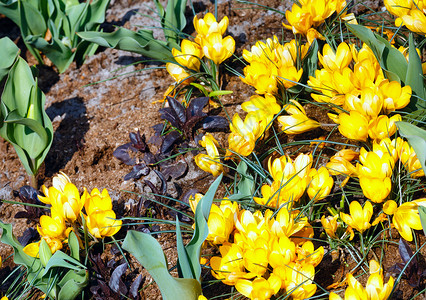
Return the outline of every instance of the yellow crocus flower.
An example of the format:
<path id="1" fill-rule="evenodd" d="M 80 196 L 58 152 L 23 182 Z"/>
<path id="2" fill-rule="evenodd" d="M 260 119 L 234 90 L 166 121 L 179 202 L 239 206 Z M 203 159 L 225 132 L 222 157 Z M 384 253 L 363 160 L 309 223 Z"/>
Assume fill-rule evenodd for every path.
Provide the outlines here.
<path id="1" fill-rule="evenodd" d="M 272 268 L 275 268 L 279 266 L 285 266 L 296 259 L 296 247 L 295 243 L 290 240 L 287 236 L 284 235 L 277 239 L 274 239 L 270 252 L 268 260 Z"/>
<path id="2" fill-rule="evenodd" d="M 283 22 L 283 26 L 288 29 L 292 30 L 294 34 L 300 33 L 301 34 L 306 35 L 307 31 L 313 26 L 313 18 L 311 14 L 303 9 L 304 8 L 294 3 L 291 9 L 292 10 L 287 10 L 285 16 L 290 25 L 284 24 Z"/>
<path id="3" fill-rule="evenodd" d="M 401 87 L 400 83 L 393 81 L 389 82 L 388 80 L 383 80 L 385 81 L 381 82 L 379 88 L 384 97 L 383 108 L 384 113 L 387 114 L 396 110 L 401 109 L 407 106 L 410 102 L 412 91 L 411 87 L 408 85 Z"/>
<path id="4" fill-rule="evenodd" d="M 212 204 L 208 220 L 208 225 L 209 233 L 206 240 L 210 241 L 214 244 L 222 244 L 228 241 L 230 235 L 234 229 L 235 224 L 234 220 L 238 214 L 238 203 L 226 200 L 222 200 L 219 206 Z"/>
<path id="5" fill-rule="evenodd" d="M 225 33 L 229 23 L 229 20 L 227 16 L 223 17 L 221 21 L 218 23 L 215 17 L 212 13 L 207 13 L 204 17 L 204 18 L 199 19 L 196 15 L 193 20 L 194 27 L 199 36 L 206 36 L 211 33 L 216 31 L 220 33 L 222 35 Z"/>
<path id="6" fill-rule="evenodd" d="M 409 30 L 420 34 L 426 34 L 426 16 L 423 9 L 423 12 L 416 8 L 410 10 L 408 14 L 406 15 L 401 16 L 403 23 Z"/>
<path id="7" fill-rule="evenodd" d="M 82 207 L 83 209 L 84 201 L 80 198 L 79 192 L 77 188 L 74 184 L 70 183 L 66 183 L 62 192 L 53 187 L 49 188 L 49 200 L 52 206 L 52 210 L 54 211 L 67 221 L 71 222 L 75 222 L 79 218 Z"/>
<path id="8" fill-rule="evenodd" d="M 170 63 L 166 63 L 166 69 L 167 71 L 178 84 L 182 84 L 187 85 L 191 83 L 194 79 L 191 76 L 185 69 L 180 66 L 176 64 Z"/>
<path id="9" fill-rule="evenodd" d="M 363 148 L 360 151 L 359 159 L 362 164 L 357 164 L 358 175 L 363 177 L 384 179 L 386 177 L 391 177 L 394 164 L 394 160 L 389 152 L 375 151 L 368 151 Z"/>
<path id="10" fill-rule="evenodd" d="M 61 171 L 57 175 L 53 177 L 52 182 L 52 187 L 59 191 L 59 192 L 63 193 L 65 185 L 68 183 L 72 183 L 71 182 L 69 178 L 66 174 Z M 42 202 L 46 204 L 51 204 L 52 199 L 50 198 L 49 197 L 49 190 L 44 184 L 41 188 L 43 193 L 46 196 L 38 196 L 38 199 Z"/>
<path id="11" fill-rule="evenodd" d="M 302 264 L 309 264 L 314 266 L 315 267 L 320 263 L 324 255 L 324 249 L 322 246 L 318 247 L 315 251 L 313 243 L 310 241 L 305 241 L 302 246 L 297 248 L 297 261 Z"/>
<path id="12" fill-rule="evenodd" d="M 227 59 L 227 58 L 231 57 L 235 50 L 235 40 L 230 36 L 226 36 L 224 39 L 221 34 L 216 32 L 213 32 L 206 36 L 201 39 L 202 50 L 205 56 L 213 61 L 217 65 L 221 63 Z"/>
<path id="13" fill-rule="evenodd" d="M 277 118 L 279 123 L 283 126 L 283 131 L 288 134 L 299 134 L 319 127 L 320 125 L 318 122 L 308 118 L 304 109 L 298 102 L 294 100 L 290 100 L 291 103 L 286 106 L 285 109 L 289 116 L 280 116 Z"/>
<path id="14" fill-rule="evenodd" d="M 373 140 L 379 141 L 383 139 L 388 138 L 395 134 L 397 128 L 395 122 L 400 121 L 402 120 L 400 115 L 398 114 L 397 114 L 393 116 L 389 118 L 389 117 L 385 115 L 381 115 L 374 119 L 373 119 L 369 122 L 368 131 L 370 138 L 375 139 Z"/>
<path id="15" fill-rule="evenodd" d="M 323 48 L 323 54 L 318 53 L 318 57 L 320 62 L 324 67 L 326 69 L 331 72 L 342 70 L 350 64 L 352 60 L 352 56 L 350 48 L 345 42 L 339 43 L 339 45 L 335 53 L 329 44 L 325 44 Z"/>
<path id="16" fill-rule="evenodd" d="M 300 300 L 309 298 L 315 294 L 317 287 L 312 281 L 313 281 L 315 274 L 315 269 L 313 265 L 309 264 L 290 263 L 286 269 L 286 275 L 285 282 L 286 290 L 287 294 L 291 294 L 292 299 Z"/>
<path id="17" fill-rule="evenodd" d="M 365 197 L 376 203 L 381 203 L 389 195 L 392 186 L 390 177 L 381 178 L 377 178 L 365 177 L 360 175 L 359 178 L 361 188 L 363 193 Z"/>
<path id="18" fill-rule="evenodd" d="M 392 276 L 391 276 L 386 284 L 384 284 L 383 277 L 383 272 L 380 266 L 377 261 L 371 259 L 370 264 L 370 274 L 365 288 L 357 281 L 351 273 L 346 274 L 346 282 L 349 284 L 345 292 L 345 300 L 387 300 L 391 293 L 394 285 L 394 280 Z M 341 297 L 334 293 L 330 293 L 329 300 L 342 300 Z"/>
<path id="19" fill-rule="evenodd" d="M 371 202 L 367 201 L 364 205 L 363 209 L 358 201 L 352 201 L 349 208 L 350 210 L 350 214 L 346 214 L 342 212 L 340 214 L 341 219 L 348 225 L 353 228 L 357 230 L 362 234 L 363 232 L 371 227 L 370 220 L 372 216 L 373 212 L 373 208 Z"/>
<path id="20" fill-rule="evenodd" d="M 333 186 L 334 181 L 326 167 L 321 167 L 317 170 L 315 169 L 311 169 L 309 176 L 312 178 L 309 184 L 307 191 L 310 198 L 316 201 L 322 200 L 329 195 Z"/>
<path id="21" fill-rule="evenodd" d="M 182 66 L 192 70 L 199 71 L 200 66 L 201 62 L 200 61 L 203 55 L 201 47 L 197 43 L 184 39 L 181 43 L 181 51 L 174 48 L 172 50 L 172 54 L 175 58 L 176 62 Z"/>
<path id="22" fill-rule="evenodd" d="M 250 275 L 244 270 L 243 257 L 243 252 L 241 248 L 237 244 L 233 243 L 225 243 L 218 248 L 222 257 L 216 256 L 211 258 L 210 263 L 212 270 L 212 275 L 216 278 L 220 280 L 225 284 L 230 285 L 235 285 L 238 279 L 243 278 L 251 278 L 255 275 Z"/>
<path id="23" fill-rule="evenodd" d="M 368 119 L 364 115 L 357 111 L 350 111 L 350 114 L 344 113 L 339 114 L 339 124 L 340 124 L 338 128 L 341 134 L 346 137 L 350 139 L 355 140 L 366 141 L 368 136 Z"/>
<path id="24" fill-rule="evenodd" d="M 26 254 L 32 257 L 39 258 L 40 245 L 41 241 L 31 243 L 24 247 L 23 250 Z M 47 237 L 42 237 L 47 243 L 49 247 L 52 254 L 53 254 L 58 250 L 62 249 L 63 245 L 60 239 L 55 238 L 51 238 L 46 236 Z"/>
<path id="25" fill-rule="evenodd" d="M 51 213 L 52 213 L 52 217 L 46 215 L 42 215 L 40 218 L 40 225 L 41 226 L 37 225 L 37 231 L 39 232 L 40 236 L 44 237 L 47 236 L 51 238 L 65 238 L 65 233 L 66 227 L 65 222 L 63 218 L 59 213 L 55 212 L 55 208 L 52 208 Z"/>
<path id="26" fill-rule="evenodd" d="M 112 236 L 116 234 L 120 229 L 122 224 L 122 220 L 116 220 L 116 216 L 115 212 L 111 210 L 105 211 L 97 211 L 87 216 L 86 220 L 87 227 L 90 233 L 97 238 L 101 239 L 107 236 Z"/>
<path id="27" fill-rule="evenodd" d="M 251 299 L 260 300 L 267 300 L 277 293 L 278 293 L 281 287 L 281 279 L 277 276 L 275 274 L 271 274 L 268 279 L 262 278 L 264 277 L 257 278 L 252 281 L 244 279 L 240 279 L 236 282 L 235 286 L 238 291 L 243 295 Z"/>
<path id="28" fill-rule="evenodd" d="M 337 218 L 340 216 L 337 214 L 334 216 L 327 216 L 329 217 L 322 216 L 321 219 L 321 223 L 325 231 L 330 238 L 336 238 L 336 232 L 338 224 L 337 223 Z"/>
<path id="29" fill-rule="evenodd" d="M 413 6 L 414 2 L 411 0 L 384 0 L 384 4 L 387 10 L 392 14 L 400 17 L 404 15 L 407 15 Z"/>
<path id="30" fill-rule="evenodd" d="M 90 215 L 96 211 L 101 211 L 112 210 L 112 201 L 107 190 L 105 189 L 104 188 L 101 194 L 97 188 L 96 188 L 92 190 L 90 194 L 88 193 L 86 188 L 84 188 L 84 191 L 82 197 L 82 201 L 84 201 L 84 205 L 86 213 L 86 214 Z"/>
<path id="31" fill-rule="evenodd" d="M 420 199 L 413 201 L 404 203 L 396 209 L 390 209 L 387 210 L 389 214 L 394 210 L 394 214 L 392 219 L 392 223 L 398 231 L 400 233 L 401 237 L 408 241 L 412 241 L 413 238 L 411 229 L 420 230 L 422 229 L 422 227 L 418 211 L 418 205 L 426 206 L 426 198 L 422 198 L 424 199 Z"/>
<path id="32" fill-rule="evenodd" d="M 254 61 L 244 68 L 244 78 L 240 77 L 241 80 L 245 83 L 252 86 L 256 88 L 256 93 L 260 94 L 264 94 L 268 93 L 273 94 L 278 90 L 276 78 L 276 74 L 278 73 L 277 67 L 262 61 Z"/>
<path id="33" fill-rule="evenodd" d="M 206 148 L 207 154 L 199 154 L 194 157 L 195 163 L 203 170 L 210 173 L 214 176 L 217 176 L 224 172 L 223 167 L 220 161 L 219 152 L 217 148 L 218 144 L 217 140 L 210 134 L 205 134 L 200 142 L 201 145 Z"/>
<path id="34" fill-rule="evenodd" d="M 401 145 L 400 155 L 400 159 L 405 168 L 410 172 L 410 176 L 414 178 L 426 176 L 423 170 L 420 162 L 413 148 L 409 145 L 407 141 L 404 141 Z"/>

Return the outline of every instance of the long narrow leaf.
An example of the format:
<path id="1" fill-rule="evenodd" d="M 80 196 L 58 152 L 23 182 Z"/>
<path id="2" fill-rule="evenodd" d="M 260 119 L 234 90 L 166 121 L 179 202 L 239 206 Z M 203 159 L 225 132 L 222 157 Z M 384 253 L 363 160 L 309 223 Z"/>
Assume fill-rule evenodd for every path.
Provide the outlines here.
<path id="1" fill-rule="evenodd" d="M 222 179 L 223 175 L 224 174 L 220 174 L 217 178 L 212 184 L 209 188 L 207 192 L 200 200 L 197 206 L 195 214 L 195 227 L 193 236 L 191 240 L 186 247 L 188 255 L 191 260 L 191 265 L 196 279 L 200 281 L 201 271 L 201 267 L 199 263 L 200 257 L 201 247 L 207 237 L 209 233 L 208 226 L 207 222 L 209 217 L 211 206 L 213 202 L 217 189 Z"/>
<path id="2" fill-rule="evenodd" d="M 414 34 L 410 33 L 409 40 L 409 59 L 407 72 L 405 80 L 405 84 L 410 86 L 413 92 L 416 96 L 426 100 L 424 81 L 423 77 L 422 64 L 419 56 L 416 50 L 414 43 L 413 35 Z M 422 109 L 426 108 L 426 101 L 420 101 L 416 97 L 412 97 L 409 107 L 413 110 Z"/>
<path id="3" fill-rule="evenodd" d="M 200 294 L 201 296 L 201 285 L 197 280 L 191 279 L 174 278 L 169 274 L 166 261 L 161 247 L 157 241 L 153 237 L 148 234 L 130 230 L 127 234 L 122 246 L 122 248 L 131 253 L 149 272 L 157 284 L 162 294 L 164 300 L 174 300 L 178 299 L 187 300 L 192 300 L 197 299 Z"/>
<path id="4" fill-rule="evenodd" d="M 413 148 L 420 162 L 424 172 L 426 173 L 426 131 L 416 126 L 409 123 L 400 121 L 401 122 L 396 122 L 398 128 L 400 133 L 403 137 L 407 138 L 409 143 Z"/>

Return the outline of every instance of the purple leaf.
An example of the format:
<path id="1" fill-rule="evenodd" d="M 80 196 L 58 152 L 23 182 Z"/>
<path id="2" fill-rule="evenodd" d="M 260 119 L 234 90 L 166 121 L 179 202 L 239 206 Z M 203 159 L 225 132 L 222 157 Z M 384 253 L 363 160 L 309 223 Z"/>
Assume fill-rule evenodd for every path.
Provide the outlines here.
<path id="1" fill-rule="evenodd" d="M 151 169 L 144 164 L 142 162 L 141 164 L 135 165 L 130 173 L 129 173 L 124 176 L 124 180 L 137 179 L 138 179 L 149 174 L 150 170 Z"/>
<path id="2" fill-rule="evenodd" d="M 138 276 L 133 282 L 130 287 L 129 293 L 132 298 L 133 296 L 133 299 L 140 299 L 138 291 L 141 284 L 143 280 L 143 278 L 141 274 L 138 275 Z"/>
<path id="3" fill-rule="evenodd" d="M 36 204 L 41 203 L 38 199 L 38 191 L 32 187 L 27 185 L 22 187 L 21 187 L 19 191 L 19 197 L 23 202 Z"/>
<path id="4" fill-rule="evenodd" d="M 127 263 L 124 263 L 120 265 L 112 272 L 111 277 L 109 282 L 109 286 L 114 292 L 119 294 L 126 295 L 127 293 L 127 289 L 124 283 L 121 279 L 121 276 L 124 275 L 127 269 Z"/>
<path id="5" fill-rule="evenodd" d="M 171 178 L 176 179 L 177 179 L 185 174 L 188 168 L 188 166 L 185 162 L 181 161 L 178 162 L 178 163 L 171 165 L 168 166 L 163 169 L 162 172 L 165 178 L 173 177 Z"/>
<path id="6" fill-rule="evenodd" d="M 165 125 L 166 124 L 160 123 L 158 124 L 157 124 L 151 127 L 154 129 L 156 137 L 157 136 L 161 136 L 162 133 L 164 129 Z"/>
<path id="7" fill-rule="evenodd" d="M 138 132 L 134 133 L 129 133 L 129 137 L 131 141 L 133 147 L 142 152 L 146 152 L 147 150 L 149 151 L 148 147 L 146 143 L 146 139 L 144 133 L 141 137 L 140 132 L 138 129 Z"/>
<path id="8" fill-rule="evenodd" d="M 161 183 L 161 189 L 160 187 L 161 191 L 161 195 L 165 195 L 167 191 L 167 181 L 164 176 L 160 171 L 154 170 L 154 171 L 160 179 Z"/>
<path id="9" fill-rule="evenodd" d="M 131 157 L 129 153 L 131 150 L 132 152 L 131 146 L 132 148 L 131 143 L 127 143 L 118 147 L 113 153 L 114 158 L 115 157 L 127 165 L 135 165 L 136 163 L 136 159 Z"/>
<path id="10" fill-rule="evenodd" d="M 403 239 L 400 239 L 399 244 L 399 252 L 402 259 L 405 264 L 406 264 L 410 261 L 409 266 L 417 265 L 417 261 L 416 257 L 413 257 L 413 253 L 410 247 L 407 242 Z M 411 258 L 411 262 L 410 260 Z"/>
<path id="11" fill-rule="evenodd" d="M 183 124 L 186 122 L 186 111 L 182 104 L 180 102 L 173 98 L 167 96 L 166 98 L 170 106 L 170 107 L 174 112 L 174 114 L 182 125 Z"/>
<path id="12" fill-rule="evenodd" d="M 177 128 L 180 128 L 182 123 L 180 122 L 179 117 L 175 115 L 174 111 L 169 107 L 167 108 L 163 108 L 159 110 L 159 111 L 161 115 L 161 119 L 163 119 L 169 121 L 172 125 L 173 126 Z"/>
<path id="13" fill-rule="evenodd" d="M 17 212 L 14 216 L 14 218 L 18 219 L 25 218 L 29 218 L 31 217 L 31 213 L 30 215 L 27 211 L 21 211 Z"/>
<path id="14" fill-rule="evenodd" d="M 208 102 L 209 98 L 207 97 L 200 97 L 192 100 L 190 102 L 186 110 L 186 115 L 187 119 L 194 116 L 203 117 L 207 115 L 203 112 L 202 111 L 205 106 Z"/>
<path id="15" fill-rule="evenodd" d="M 221 116 L 208 116 L 202 121 L 201 121 L 203 129 L 207 131 L 224 130 L 230 129 L 229 128 L 229 123 L 227 119 Z"/>
<path id="16" fill-rule="evenodd" d="M 172 131 L 166 135 L 161 146 L 161 152 L 164 153 L 168 153 L 172 151 L 173 147 L 175 144 L 181 137 L 180 133 L 176 131 Z"/>
<path id="17" fill-rule="evenodd" d="M 151 152 L 147 152 L 144 156 L 143 160 L 144 160 L 147 165 L 150 165 L 156 163 L 157 161 L 155 157 Z M 161 146 L 161 143 L 160 144 Z"/>
<path id="18" fill-rule="evenodd" d="M 39 236 L 38 231 L 33 228 L 30 227 L 25 230 L 22 236 L 18 238 L 18 240 L 22 246 L 26 246 L 29 243 L 37 239 Z"/>

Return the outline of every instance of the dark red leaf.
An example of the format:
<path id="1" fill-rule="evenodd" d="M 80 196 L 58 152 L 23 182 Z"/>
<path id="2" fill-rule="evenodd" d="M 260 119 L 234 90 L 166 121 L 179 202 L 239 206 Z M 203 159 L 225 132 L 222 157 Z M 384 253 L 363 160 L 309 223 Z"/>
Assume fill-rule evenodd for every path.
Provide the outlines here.
<path id="1" fill-rule="evenodd" d="M 161 153 L 165 154 L 171 152 L 173 149 L 173 147 L 181 137 L 180 133 L 176 131 L 172 131 L 166 135 L 161 146 Z"/>
<path id="2" fill-rule="evenodd" d="M 183 105 L 178 101 L 174 98 L 167 96 L 166 98 L 169 104 L 171 109 L 173 110 L 174 114 L 182 125 L 183 124 L 186 122 L 186 111 Z"/>
<path id="3" fill-rule="evenodd" d="M 138 179 L 149 174 L 150 170 L 150 168 L 148 167 L 143 163 L 135 165 L 132 169 L 132 171 L 124 176 L 124 180 L 137 179 Z"/>
<path id="4" fill-rule="evenodd" d="M 227 119 L 221 116 L 209 116 L 202 120 L 201 122 L 203 129 L 207 131 L 218 131 L 225 130 L 229 129 L 229 123 Z"/>
<path id="5" fill-rule="evenodd" d="M 135 165 L 136 163 L 136 159 L 131 157 L 130 155 L 130 151 L 132 151 L 131 146 L 132 148 L 131 143 L 127 143 L 118 147 L 113 153 L 114 158 L 115 157 L 127 165 Z"/>
<path id="6" fill-rule="evenodd" d="M 39 238 L 39 235 L 36 229 L 30 227 L 25 230 L 22 236 L 18 238 L 18 240 L 22 246 L 25 246 Z"/>
<path id="7" fill-rule="evenodd" d="M 188 119 L 194 116 L 203 117 L 207 115 L 202 111 L 205 106 L 208 102 L 209 98 L 207 97 L 200 97 L 192 100 L 190 102 L 186 110 L 187 118 Z"/>
<path id="8" fill-rule="evenodd" d="M 143 278 L 141 274 L 138 275 L 138 276 L 133 282 L 130 287 L 129 294 L 134 300 L 140 299 L 140 297 L 138 291 L 141 284 L 143 280 Z"/>
<path id="9" fill-rule="evenodd" d="M 150 151 L 146 143 L 146 139 L 144 133 L 141 137 L 140 132 L 139 130 L 135 133 L 129 133 L 129 137 L 131 141 L 133 147 L 142 152 Z"/>
<path id="10" fill-rule="evenodd" d="M 174 179 L 177 179 L 185 174 L 188 168 L 188 166 L 186 162 L 180 161 L 178 163 L 170 165 L 166 167 L 162 170 L 164 177 L 168 179 L 170 177 Z"/>
<path id="11" fill-rule="evenodd" d="M 30 215 L 27 211 L 21 211 L 17 212 L 14 216 L 14 218 L 18 219 L 23 218 L 29 218 L 31 217 L 31 213 Z"/>
<path id="12" fill-rule="evenodd" d="M 170 122 L 172 126 L 180 129 L 182 124 L 184 123 L 180 122 L 179 118 L 170 107 L 167 108 L 163 108 L 159 110 L 160 114 L 161 114 L 161 118 Z"/>
<path id="13" fill-rule="evenodd" d="M 127 263 L 124 263 L 120 265 L 112 272 L 111 277 L 109 283 L 109 287 L 116 293 L 124 295 L 127 295 L 127 288 L 124 283 L 121 279 L 122 275 L 124 275 L 127 269 Z"/>
<path id="14" fill-rule="evenodd" d="M 407 242 L 403 239 L 400 239 L 399 244 L 399 252 L 402 259 L 405 264 L 406 264 L 410 261 L 409 265 L 414 266 L 412 265 L 417 265 L 417 261 L 416 257 L 413 257 L 413 253 L 410 247 Z M 411 262 L 410 260 L 411 258 Z"/>

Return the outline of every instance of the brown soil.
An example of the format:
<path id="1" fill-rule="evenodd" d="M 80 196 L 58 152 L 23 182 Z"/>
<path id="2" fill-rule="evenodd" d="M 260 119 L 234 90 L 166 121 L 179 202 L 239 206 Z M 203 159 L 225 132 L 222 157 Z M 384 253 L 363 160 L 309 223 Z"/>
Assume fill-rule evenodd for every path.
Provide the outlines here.
<path id="1" fill-rule="evenodd" d="M 143 179 L 151 180 L 155 184 L 161 184 L 153 172 L 140 180 L 123 181 L 123 177 L 132 169 L 113 157 L 112 153 L 118 146 L 128 142 L 128 133 L 139 130 L 149 138 L 155 133 L 151 126 L 161 122 L 158 110 L 162 106 L 151 102 L 160 99 L 172 80 L 162 66 L 136 63 L 144 58 L 134 54 L 110 49 L 99 49 L 98 53 L 87 60 L 80 69 L 73 65 L 64 73 L 59 75 L 52 67 L 40 66 L 40 85 L 47 97 L 47 112 L 53 123 L 55 133 L 52 147 L 45 161 L 45 165 L 38 179 L 39 185 L 43 184 L 50 185 L 52 177 L 60 171 L 65 172 L 77 187 L 91 189 L 96 188 L 100 189 L 107 188 L 114 202 L 119 216 L 125 215 L 129 203 L 137 203 L 141 197 L 136 194 L 146 194 L 152 190 L 146 188 Z M 270 11 L 252 8 L 234 1 L 219 1 L 219 18 L 227 14 L 230 20 L 229 32 L 237 41 L 237 55 L 258 41 L 276 35 L 282 39 L 282 24 L 284 17 Z M 107 14 L 105 29 L 117 24 L 134 30 L 138 26 L 158 26 L 142 14 L 153 14 L 149 7 L 154 8 L 151 0 L 113 0 Z M 0 199 L 15 200 L 12 192 L 29 183 L 25 172 L 12 146 L 0 138 Z M 169 187 L 176 184 L 180 187 L 169 190 L 170 195 L 182 197 L 193 188 L 205 193 L 213 178 L 197 168 L 193 162 L 191 154 L 181 157 L 189 164 L 189 170 L 183 178 L 169 182 Z M 248 99 L 254 93 L 253 89 L 244 84 L 235 76 L 228 74 L 224 78 L 223 89 L 232 90 L 233 94 L 224 96 L 222 100 L 231 117 L 235 112 L 242 112 L 240 104 Z M 20 237 L 27 228 L 36 226 L 38 220 L 15 219 L 14 216 L 18 211 L 23 210 L 22 206 L 3 203 L 0 210 L 0 219 L 6 223 L 12 223 L 15 235 Z M 349 255 L 343 254 L 343 258 L 333 262 L 328 257 L 324 260 L 322 273 L 329 273 L 322 282 L 327 285 L 340 280 L 347 271 L 342 262 Z M 165 252 L 171 267 L 176 263 L 175 238 L 173 234 L 162 234 L 157 237 Z M 149 276 L 133 259 L 131 264 L 146 276 L 143 282 L 145 299 L 161 299 L 161 295 Z M 12 23 L 4 18 L 0 18 L 0 37 L 8 36 L 22 46 L 19 36 L 19 29 Z M 268 0 L 255 2 L 284 11 L 291 7 L 292 1 Z M 3 268 L 13 267 L 10 247 L 0 243 L 0 255 L 4 262 Z M 385 259 L 385 268 L 400 260 L 395 247 L 390 246 Z M 201 1 L 193 4 L 201 11 L 213 11 L 214 7 L 210 1 Z M 207 289 L 206 296 L 218 296 L 217 284 L 214 289 Z M 233 67 L 242 74 L 242 66 L 234 61 Z M 34 59 L 23 50 L 23 54 L 30 63 L 34 63 Z M 157 66 L 162 68 L 154 70 L 142 70 Z M 285 40 L 292 37 L 290 33 L 286 32 Z M 107 254 L 105 261 L 111 258 L 112 254 Z M 92 85 L 88 85 L 100 81 L 104 82 Z M 155 35 L 159 35 L 158 31 L 154 29 Z M 404 285 L 401 290 L 409 289 Z M 222 287 L 225 292 L 228 287 Z"/>

